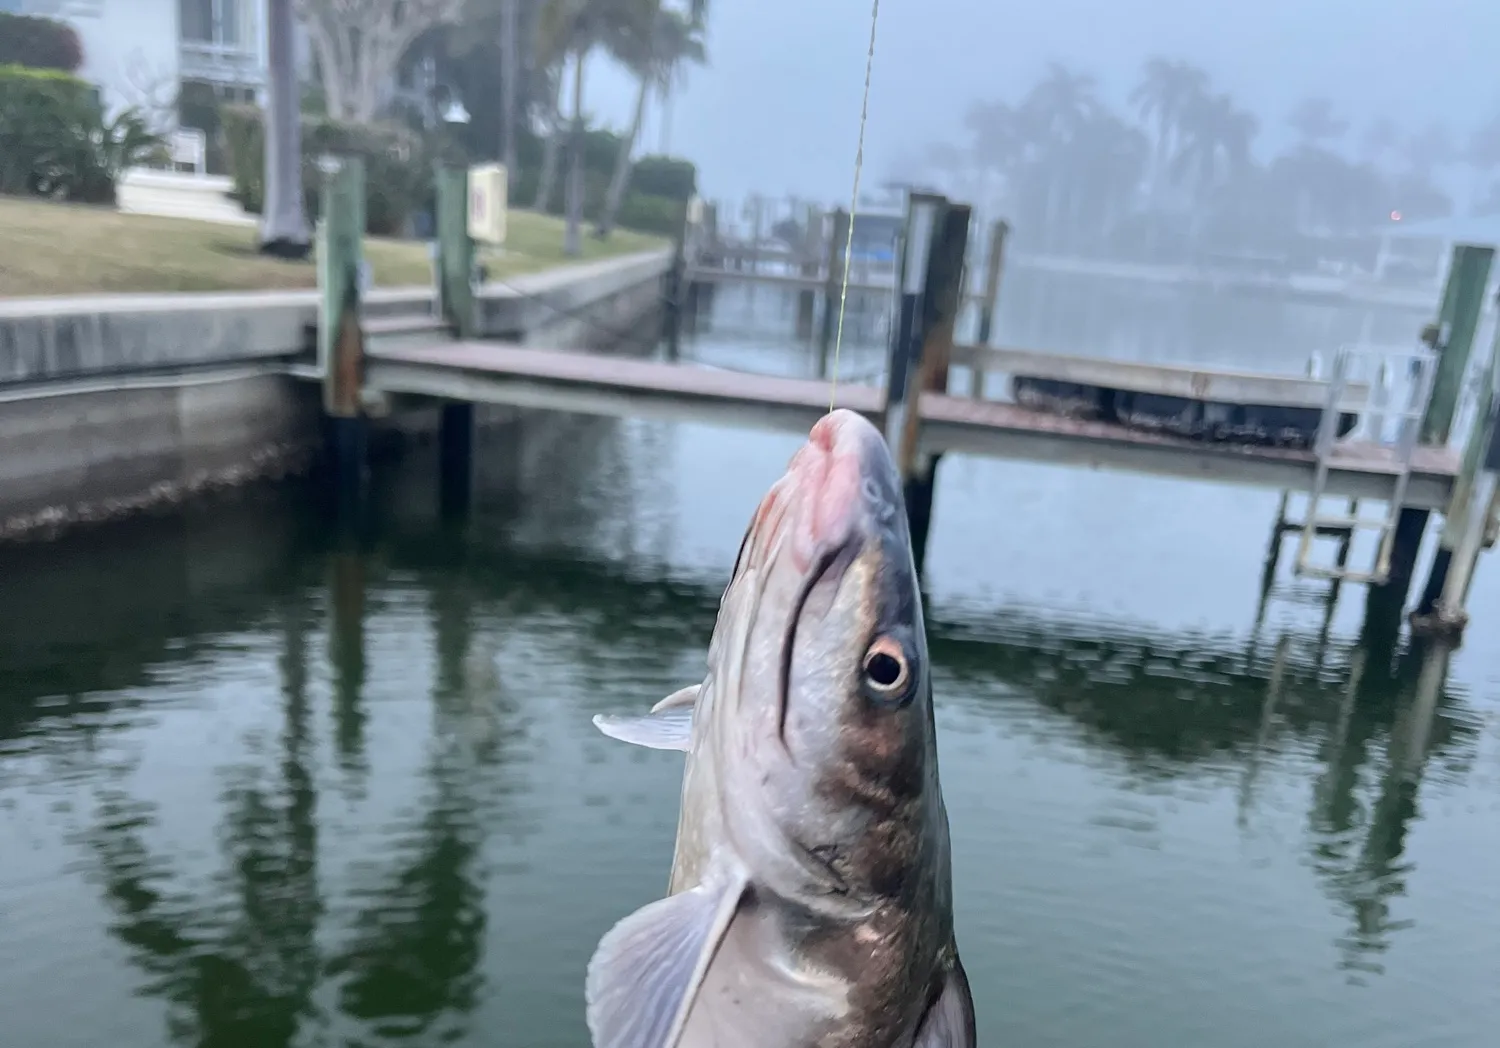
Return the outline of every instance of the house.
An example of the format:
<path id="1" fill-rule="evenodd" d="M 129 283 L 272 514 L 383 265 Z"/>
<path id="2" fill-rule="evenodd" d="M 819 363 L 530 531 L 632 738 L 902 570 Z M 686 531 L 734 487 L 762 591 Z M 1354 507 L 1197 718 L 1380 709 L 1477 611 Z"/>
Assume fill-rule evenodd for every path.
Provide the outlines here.
<path id="1" fill-rule="evenodd" d="M 197 83 L 222 98 L 243 101 L 255 100 L 266 83 L 264 0 L 0 0 L 0 9 L 53 18 L 69 23 L 79 36 L 85 60 L 78 74 L 98 85 L 103 100 L 111 112 L 132 105 L 142 108 L 163 124 L 177 124 L 176 103 L 184 87 Z"/>

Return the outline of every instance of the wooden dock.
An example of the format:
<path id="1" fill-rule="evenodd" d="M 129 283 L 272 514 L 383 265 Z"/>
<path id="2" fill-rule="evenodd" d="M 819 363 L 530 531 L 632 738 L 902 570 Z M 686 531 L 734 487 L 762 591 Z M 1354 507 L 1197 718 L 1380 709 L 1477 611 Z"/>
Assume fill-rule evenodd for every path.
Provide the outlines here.
<path id="1" fill-rule="evenodd" d="M 1432 632 L 1461 630 L 1467 582 L 1500 497 L 1480 506 L 1477 449 L 1489 446 L 1497 425 L 1488 397 L 1462 454 L 1449 441 L 1494 251 L 1461 246 L 1437 322 L 1423 330 L 1422 347 L 1383 361 L 1375 385 L 1355 382 L 1351 349 L 1339 348 L 1330 377 L 1279 375 L 1166 364 L 1077 357 L 989 345 L 1007 226 L 998 221 L 990 232 L 975 345 L 955 342 L 954 330 L 966 293 L 971 210 L 937 195 L 910 195 L 894 280 L 868 289 L 891 292 L 892 316 L 882 385 L 839 383 L 836 404 L 863 413 L 881 427 L 900 471 L 918 572 L 927 547 L 938 461 L 952 453 L 1251 486 L 1307 494 L 1308 508 L 1296 526 L 1279 514 L 1268 562 L 1273 569 L 1283 530 L 1301 531 L 1296 572 L 1333 581 L 1358 580 L 1403 606 L 1428 516 L 1435 509 L 1445 516 L 1441 548 L 1419 611 Z M 335 205 L 357 199 L 362 174 L 357 166 L 342 169 L 330 184 L 323 298 L 316 364 L 305 374 L 322 382 L 333 481 L 342 496 L 357 500 L 365 482 L 364 418 L 390 409 L 392 399 L 415 398 L 440 402 L 439 487 L 444 506 L 460 511 L 469 501 L 474 475 L 474 404 L 491 404 L 598 415 L 736 425 L 804 436 L 831 405 L 829 381 L 741 373 L 672 360 L 631 358 L 483 340 L 474 295 L 473 243 L 466 238 L 464 171 L 445 171 L 438 192 L 441 319 L 368 322 L 359 313 L 356 210 Z M 826 362 L 842 279 L 842 257 L 831 250 L 825 266 L 760 277 L 798 289 L 798 329 L 812 330 L 814 298 L 824 298 L 818 358 Z M 663 293 L 671 348 L 678 323 L 693 311 L 694 210 L 692 206 Z M 1379 537 L 1374 567 L 1364 573 L 1346 566 L 1354 532 L 1374 528 Z M 1340 537 L 1342 549 L 1332 568 L 1307 560 L 1316 535 Z M 1073 400 L 1078 389 L 1100 394 L 1086 415 L 1047 399 Z M 994 399 L 987 375 L 1008 374 L 1015 399 Z M 850 217 L 836 211 L 829 244 L 839 245 Z M 1405 396 L 1393 401 L 1388 365 L 1406 380 Z M 1319 512 L 1320 497 L 1346 501 L 1336 517 Z M 1369 500 L 1387 507 L 1381 517 L 1360 516 L 1358 503 Z M 956 368 L 968 371 L 968 395 L 959 394 Z M 1383 440 L 1390 421 L 1398 422 L 1395 442 Z M 1357 436 L 1366 421 L 1373 440 Z"/>
<path id="2" fill-rule="evenodd" d="M 489 403 L 621 417 L 643 417 L 724 424 L 804 435 L 828 409 L 830 388 L 826 381 L 738 373 L 681 363 L 621 358 L 558 349 L 449 341 L 419 346 L 370 346 L 366 360 L 365 387 L 381 395 L 417 395 L 474 403 Z M 1112 469 L 1285 490 L 1311 487 L 1317 462 L 1312 451 L 1208 442 L 1155 433 L 1111 423 L 1066 418 L 1002 402 L 925 391 L 920 398 L 919 448 L 926 454 L 952 452 L 1097 469 Z M 1358 499 L 1390 500 L 1399 471 L 1389 447 L 1348 441 L 1336 447 L 1325 486 L 1329 494 Z M 1458 472 L 1458 456 L 1448 448 L 1419 448 L 1407 487 L 1404 504 L 1431 510 L 1446 507 Z M 837 403 L 879 421 L 885 405 L 885 390 L 873 386 L 839 384 Z"/>

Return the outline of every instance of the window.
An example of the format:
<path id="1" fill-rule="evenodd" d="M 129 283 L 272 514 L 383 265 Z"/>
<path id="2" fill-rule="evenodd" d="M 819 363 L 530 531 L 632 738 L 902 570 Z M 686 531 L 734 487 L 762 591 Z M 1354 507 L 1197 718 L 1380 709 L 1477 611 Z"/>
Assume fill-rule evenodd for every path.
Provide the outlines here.
<path id="1" fill-rule="evenodd" d="M 248 9 L 242 7 L 242 0 L 179 0 L 180 34 L 184 41 L 230 47 L 238 47 L 246 37 L 243 23 Z"/>

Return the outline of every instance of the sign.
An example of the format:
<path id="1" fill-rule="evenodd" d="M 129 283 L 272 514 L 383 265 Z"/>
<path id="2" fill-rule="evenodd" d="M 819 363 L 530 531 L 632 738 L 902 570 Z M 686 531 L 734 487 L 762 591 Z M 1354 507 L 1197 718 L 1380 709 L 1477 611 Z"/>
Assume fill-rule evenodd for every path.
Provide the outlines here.
<path id="1" fill-rule="evenodd" d="M 498 164 L 477 165 L 470 169 L 468 183 L 468 236 L 476 242 L 501 246 L 506 240 L 508 201 L 508 174 L 504 165 Z"/>

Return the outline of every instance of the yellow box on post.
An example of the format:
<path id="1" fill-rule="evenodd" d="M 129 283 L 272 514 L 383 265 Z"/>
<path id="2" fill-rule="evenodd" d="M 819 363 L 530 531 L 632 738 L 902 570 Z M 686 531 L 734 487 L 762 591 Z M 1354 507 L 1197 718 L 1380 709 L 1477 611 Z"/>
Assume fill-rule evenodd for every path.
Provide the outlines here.
<path id="1" fill-rule="evenodd" d="M 506 167 L 500 163 L 472 166 L 469 173 L 468 200 L 468 234 L 473 241 L 493 245 L 502 245 L 506 240 L 508 200 L 508 177 Z"/>

